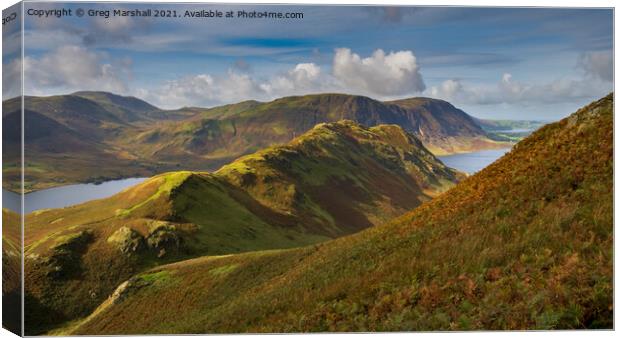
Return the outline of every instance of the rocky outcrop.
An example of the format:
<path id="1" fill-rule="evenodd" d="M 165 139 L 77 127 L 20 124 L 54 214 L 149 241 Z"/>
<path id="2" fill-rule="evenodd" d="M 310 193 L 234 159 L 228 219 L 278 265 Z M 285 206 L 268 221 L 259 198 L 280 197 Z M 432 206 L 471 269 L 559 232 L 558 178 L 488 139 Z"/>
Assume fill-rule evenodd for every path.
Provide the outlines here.
<path id="1" fill-rule="evenodd" d="M 126 226 L 122 226 L 107 239 L 107 242 L 116 245 L 123 254 L 130 256 L 134 253 L 142 251 L 146 248 L 145 240 L 143 236 L 139 233 L 133 229 Z"/>
<path id="2" fill-rule="evenodd" d="M 177 231 L 176 226 L 167 222 L 159 221 L 155 221 L 150 225 L 149 234 L 146 240 L 149 248 L 156 251 L 159 258 L 164 256 L 169 252 L 177 252 L 180 248 L 182 244 L 182 239 Z"/>
<path id="3" fill-rule="evenodd" d="M 48 268 L 48 275 L 57 278 L 68 277 L 80 270 L 79 269 L 81 257 L 90 242 L 95 238 L 92 230 L 84 230 L 79 232 L 66 235 L 60 236 L 55 240 L 55 244 L 50 248 L 51 254 L 41 262 Z"/>
<path id="4" fill-rule="evenodd" d="M 107 242 L 115 246 L 124 254 L 131 256 L 137 253 L 149 251 L 156 253 L 158 258 L 160 258 L 171 252 L 178 252 L 181 247 L 183 242 L 182 238 L 175 225 L 164 221 L 150 221 L 149 226 L 148 234 L 145 238 L 138 231 L 126 226 L 121 227 L 108 238 Z"/>

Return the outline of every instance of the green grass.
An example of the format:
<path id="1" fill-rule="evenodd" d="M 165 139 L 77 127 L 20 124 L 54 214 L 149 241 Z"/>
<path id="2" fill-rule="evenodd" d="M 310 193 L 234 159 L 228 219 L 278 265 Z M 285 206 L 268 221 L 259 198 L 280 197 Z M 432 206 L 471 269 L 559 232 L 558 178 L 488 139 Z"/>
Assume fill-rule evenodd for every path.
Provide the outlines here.
<path id="1" fill-rule="evenodd" d="M 442 154 L 498 147 L 496 143 L 458 110 L 445 102 L 426 98 L 394 102 L 382 102 L 365 97 L 339 94 L 325 94 L 283 98 L 265 103 L 249 101 L 208 109 L 190 108 L 164 112 L 134 98 L 119 97 L 109 93 L 84 93 L 73 95 L 61 95 L 49 97 L 26 97 L 26 107 L 33 112 L 29 119 L 33 125 L 28 129 L 40 137 L 28 140 L 27 161 L 36 160 L 35 166 L 29 168 L 26 178 L 25 190 L 32 191 L 75 183 L 99 182 L 130 177 L 146 177 L 183 168 L 201 171 L 212 171 L 241 156 L 277 144 L 284 144 L 313 128 L 315 124 L 349 119 L 368 126 L 399 120 L 403 129 L 418 133 L 427 148 Z M 4 182 L 5 188 L 18 190 L 19 174 L 15 167 L 19 162 L 19 151 L 5 155 L 3 171 L 7 178 Z M 20 102 L 10 99 L 5 104 L 8 112 L 18 111 Z M 18 149 L 18 143 L 7 143 L 8 149 Z"/>
<path id="2" fill-rule="evenodd" d="M 326 240 L 328 237 L 304 232 L 294 228 L 286 229 L 275 227 L 256 215 L 243 204 L 232 197 L 225 185 L 209 175 L 205 175 L 185 184 L 182 193 L 177 195 L 174 200 L 174 208 L 188 221 L 198 226 L 197 232 L 192 235 L 187 244 L 193 251 L 212 254 L 217 254 L 274 248 L 286 248 L 314 243 Z"/>
<path id="3" fill-rule="evenodd" d="M 446 167 L 424 148 L 421 143 L 398 127 L 368 129 L 350 121 L 321 125 L 286 145 L 271 147 L 240 159 L 214 173 L 184 171 L 161 174 L 108 198 L 61 209 L 52 209 L 27 215 L 25 241 L 27 252 L 26 273 L 29 314 L 27 321 L 30 335 L 61 330 L 67 322 L 86 317 L 111 294 L 120 283 L 134 275 L 158 266 L 204 255 L 220 255 L 272 249 L 285 249 L 315 244 L 362 230 L 399 215 L 429 199 L 464 176 Z M 131 229 L 133 246 L 131 251 L 121 249 L 116 237 L 120 228 Z M 89 230 L 89 242 L 74 248 L 70 245 L 57 250 L 59 243 L 73 243 L 72 234 L 79 234 Z M 224 272 L 221 277 L 236 274 L 236 269 Z M 60 259 L 64 270 L 58 271 L 56 261 Z"/>
<path id="4" fill-rule="evenodd" d="M 237 264 L 233 264 L 229 265 L 226 265 L 212 269 L 208 272 L 215 276 L 219 276 L 226 275 L 235 270 L 238 266 Z"/>
<path id="5" fill-rule="evenodd" d="M 146 282 L 150 285 L 161 285 L 159 286 L 165 285 L 169 286 L 174 277 L 170 271 L 160 271 L 158 272 L 148 273 L 137 276 L 142 280 Z"/>
<path id="6" fill-rule="evenodd" d="M 564 120 L 545 126 L 521 142 L 506 156 L 433 200 L 386 224 L 328 242 L 296 249 L 247 253 L 214 259 L 206 257 L 159 267 L 157 271 L 173 271 L 178 281 L 174 286 L 154 289 L 148 286 L 98 314 L 93 320 L 75 327 L 71 334 L 111 334 L 366 331 L 496 330 L 613 328 L 613 99 L 611 95 L 586 107 Z M 235 269 L 223 275 L 208 272 L 235 265 Z M 175 315 L 154 309 L 175 308 Z"/>
<path id="7" fill-rule="evenodd" d="M 158 190 L 148 198 L 135 205 L 134 205 L 127 209 L 117 209 L 116 214 L 118 216 L 127 217 L 131 215 L 131 213 L 138 209 L 142 208 L 149 205 L 149 203 L 159 198 L 163 195 L 167 196 L 170 195 L 171 191 L 185 181 L 192 173 L 188 171 L 179 171 L 181 172 L 176 172 L 159 176 L 153 179 L 163 179 L 163 183 L 159 185 Z"/>

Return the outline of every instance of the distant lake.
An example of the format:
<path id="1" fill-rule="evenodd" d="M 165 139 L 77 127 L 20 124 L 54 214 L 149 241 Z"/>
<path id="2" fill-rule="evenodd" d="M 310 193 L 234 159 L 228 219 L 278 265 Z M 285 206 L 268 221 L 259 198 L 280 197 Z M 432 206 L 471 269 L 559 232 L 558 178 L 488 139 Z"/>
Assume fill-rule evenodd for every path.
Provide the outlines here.
<path id="1" fill-rule="evenodd" d="M 147 178 L 130 178 L 118 180 L 109 181 L 99 184 L 90 183 L 86 184 L 75 184 L 41 190 L 29 193 L 25 195 L 25 213 L 29 213 L 36 210 L 52 208 L 60 208 L 82 203 L 87 201 L 109 197 L 129 187 L 144 181 Z M 14 211 L 19 212 L 20 201 L 19 194 L 2 189 L 2 202 L 3 208 L 7 208 Z"/>
<path id="2" fill-rule="evenodd" d="M 452 168 L 471 174 L 476 173 L 507 153 L 512 148 L 503 148 L 501 149 L 485 150 L 476 152 L 466 153 L 444 156 L 438 156 L 439 159 L 446 165 Z"/>

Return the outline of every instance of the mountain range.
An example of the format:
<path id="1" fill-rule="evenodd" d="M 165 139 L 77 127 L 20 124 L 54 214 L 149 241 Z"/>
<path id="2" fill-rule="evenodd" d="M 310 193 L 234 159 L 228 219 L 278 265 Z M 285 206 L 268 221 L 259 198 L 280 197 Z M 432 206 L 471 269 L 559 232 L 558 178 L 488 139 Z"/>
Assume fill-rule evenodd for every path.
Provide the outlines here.
<path id="1" fill-rule="evenodd" d="M 119 284 L 133 275 L 159 265 L 206 255 L 220 255 L 251 251 L 297 247 L 317 243 L 351 234 L 385 222 L 418 206 L 450 188 L 466 175 L 445 166 L 414 136 L 396 125 L 381 125 L 369 128 L 348 120 L 318 124 L 285 145 L 273 146 L 242 157 L 212 173 L 206 172 L 178 171 L 158 175 L 111 197 L 65 208 L 40 210 L 26 215 L 25 249 L 26 275 L 26 328 L 31 335 L 46 332 L 55 326 L 81 318 L 89 314 L 114 291 Z"/>
<path id="2" fill-rule="evenodd" d="M 269 332 L 613 328 L 613 93 L 558 122 L 547 124 L 516 144 L 505 156 L 471 177 L 445 166 L 428 148 L 480 144 L 499 146 L 491 133 L 531 122 L 482 121 L 454 111 L 447 102 L 419 98 L 384 103 L 361 97 L 331 94 L 284 98 L 267 103 L 252 101 L 209 109 L 193 108 L 165 111 L 137 99 L 98 92 L 79 92 L 74 95 L 28 99 L 26 126 L 34 126 L 26 145 L 31 154 L 48 154 L 27 163 L 26 181 L 49 176 L 56 160 L 68 168 L 80 163 L 92 165 L 106 161 L 106 171 L 141 169 L 144 175 L 180 165 L 183 169 L 160 173 L 113 196 L 65 208 L 40 210 L 25 215 L 25 328 L 28 335 Z M 19 233 L 5 227 L 3 234 L 3 301 L 19 301 Z M 18 215 L 3 208 L 3 224 L 18 225 Z M 9 146 L 18 139 L 17 131 L 7 128 Z M 219 168 L 193 170 L 202 160 Z M 5 123 L 20 115 L 5 109 Z M 49 186 L 70 180 L 57 174 Z M 127 161 L 117 161 L 121 153 Z"/>
<path id="3" fill-rule="evenodd" d="M 519 143 L 504 157 L 430 201 L 399 217 L 355 234 L 301 248 L 261 251 L 222 256 L 207 256 L 156 267 L 127 278 L 86 318 L 71 323 L 53 334 L 105 334 L 360 331 L 496 330 L 613 328 L 613 97 L 610 95 L 583 108 L 559 122 L 546 125 Z M 86 255 L 95 250 L 87 247 Z"/>
<path id="4" fill-rule="evenodd" d="M 175 110 L 162 110 L 139 99 L 102 92 L 77 92 L 72 94 L 44 97 L 24 96 L 25 150 L 25 192 L 74 183 L 97 182 L 128 177 L 145 177 L 173 170 L 215 170 L 239 157 L 273 145 L 284 144 L 321 123 L 351 120 L 368 127 L 384 124 L 395 124 L 419 138 L 427 149 L 439 155 L 510 146 L 509 139 L 495 137 L 481 127 L 477 120 L 445 101 L 427 98 L 413 98 L 395 101 L 383 102 L 366 97 L 340 94 L 321 94 L 280 98 L 270 102 L 247 101 L 211 108 L 188 107 Z M 18 150 L 21 139 L 19 128 L 21 117 L 21 98 L 3 101 L 3 122 L 4 142 L 3 161 L 4 187 L 11 190 L 18 189 L 20 171 Z"/>

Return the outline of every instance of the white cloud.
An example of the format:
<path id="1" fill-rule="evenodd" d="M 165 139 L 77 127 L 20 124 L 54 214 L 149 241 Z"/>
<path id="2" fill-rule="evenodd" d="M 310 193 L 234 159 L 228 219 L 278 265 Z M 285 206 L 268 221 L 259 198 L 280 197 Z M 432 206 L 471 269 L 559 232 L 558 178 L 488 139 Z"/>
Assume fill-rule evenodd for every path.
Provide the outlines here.
<path id="1" fill-rule="evenodd" d="M 285 96 L 327 92 L 338 92 L 368 96 L 378 99 L 393 99 L 422 94 L 447 100 L 456 104 L 483 105 L 497 105 L 506 104 L 516 106 L 582 101 L 602 96 L 612 90 L 612 84 L 609 80 L 613 60 L 610 53 L 589 53 L 581 56 L 577 63 L 583 73 L 558 78 L 545 83 L 529 83 L 520 81 L 510 73 L 503 73 L 496 83 L 471 83 L 457 78 L 453 78 L 426 89 L 414 54 L 410 50 L 386 53 L 378 49 L 371 56 L 364 58 L 346 48 L 336 49 L 332 61 L 332 67 L 326 69 L 312 62 L 295 64 L 289 69 L 270 76 L 255 74 L 251 65 L 233 66 L 224 74 L 212 74 L 204 73 L 170 80 L 150 88 L 129 88 L 131 59 L 112 59 L 107 54 L 72 45 L 58 48 L 42 56 L 25 58 L 26 79 L 25 90 L 28 95 L 44 95 L 66 93 L 81 90 L 103 90 L 118 93 L 131 93 L 163 108 L 175 108 L 183 106 L 211 106 L 253 99 L 265 101 Z M 20 62 L 15 60 L 5 65 L 3 80 L 5 84 L 19 81 Z M 16 89 L 5 85 L 3 94 L 7 97 L 17 95 Z"/>
<path id="2" fill-rule="evenodd" d="M 504 73 L 501 77 L 500 81 L 493 85 L 483 85 L 469 84 L 457 79 L 450 79 L 430 88 L 424 94 L 457 103 L 480 105 L 486 105 L 509 104 L 523 106 L 535 104 L 550 104 L 580 101 L 587 99 L 591 100 L 607 94 L 612 89 L 610 83 L 596 79 L 586 78 L 573 78 L 565 77 L 556 79 L 547 83 L 525 83 L 515 80 L 512 74 Z"/>
<path id="3" fill-rule="evenodd" d="M 319 76 L 321 72 L 320 67 L 312 63 L 299 63 L 294 69 L 289 72 L 289 76 L 294 79 L 295 83 L 306 84 L 311 83 L 316 80 Z"/>
<path id="4" fill-rule="evenodd" d="M 202 74 L 169 81 L 163 86 L 150 91 L 137 90 L 136 94 L 160 106 L 170 108 L 187 105 L 202 106 L 211 106 L 251 99 L 262 100 L 269 100 L 285 96 L 327 92 L 339 92 L 362 95 L 367 95 L 380 99 L 385 99 L 413 95 L 424 89 L 424 84 L 414 54 L 410 51 L 392 52 L 386 55 L 382 50 L 376 50 L 371 57 L 363 58 L 347 49 L 343 48 L 335 51 L 331 72 L 326 72 L 315 63 L 299 63 L 288 70 L 267 78 L 258 78 L 235 66 L 223 75 Z"/>
<path id="5" fill-rule="evenodd" d="M 26 74 L 25 92 L 30 95 L 44 95 L 64 93 L 80 90 L 100 90 L 118 93 L 132 93 L 161 107 L 172 108 L 183 106 L 210 106 L 235 102 L 251 99 L 262 100 L 269 100 L 284 96 L 326 92 L 339 92 L 370 96 L 380 99 L 384 99 L 414 95 L 425 88 L 414 54 L 410 51 L 391 52 L 387 55 L 381 50 L 376 50 L 369 58 L 363 58 L 345 48 L 335 50 L 331 71 L 325 71 L 317 64 L 310 62 L 296 64 L 292 68 L 270 76 L 253 74 L 251 65 L 245 64 L 244 68 L 234 66 L 223 74 L 215 74 L 203 73 L 170 80 L 149 89 L 143 88 L 129 88 L 131 60 L 113 59 L 107 55 L 78 45 L 67 45 L 55 49 L 39 57 L 28 57 L 24 59 Z"/>
<path id="6" fill-rule="evenodd" d="M 31 94 L 54 92 L 64 93 L 79 90 L 101 90 L 119 93 L 126 92 L 127 88 L 125 79 L 129 74 L 130 59 L 118 60 L 114 63 L 106 62 L 105 54 L 98 53 L 79 46 L 65 46 L 56 49 L 38 58 L 28 56 L 24 58 L 25 80 L 24 84 L 26 93 Z"/>
<path id="7" fill-rule="evenodd" d="M 322 73 L 320 67 L 313 63 L 300 63 L 286 73 L 274 77 L 267 82 L 263 83 L 261 87 L 270 97 L 274 97 L 292 95 L 329 90 L 330 86 L 330 81 L 329 77 Z"/>
<path id="8" fill-rule="evenodd" d="M 3 99 L 12 98 L 21 94 L 21 58 L 15 58 L 3 66 L 2 81 L 3 95 Z"/>
<path id="9" fill-rule="evenodd" d="M 441 83 L 439 86 L 431 87 L 428 92 L 431 96 L 443 98 L 447 100 L 454 100 L 463 90 L 463 86 L 460 80 L 456 79 L 449 79 Z"/>
<path id="10" fill-rule="evenodd" d="M 362 58 L 347 48 L 340 48 L 336 50 L 333 62 L 333 75 L 346 87 L 369 94 L 392 96 L 421 92 L 426 88 L 414 55 L 411 51 L 391 52 L 387 54 L 381 49 L 376 50 L 370 57 Z"/>
<path id="11" fill-rule="evenodd" d="M 302 63 L 297 65 L 289 71 L 260 82 L 249 74 L 230 69 L 224 75 L 218 76 L 207 74 L 201 74 L 193 76 L 188 76 L 180 79 L 169 81 L 163 86 L 151 91 L 137 90 L 135 94 L 163 107 L 172 108 L 189 105 L 200 106 L 210 106 L 220 104 L 237 102 L 250 99 L 267 100 L 289 95 L 305 94 L 316 91 L 320 86 L 319 80 L 322 76 L 320 67 L 312 63 Z"/>
<path id="12" fill-rule="evenodd" d="M 583 69 L 588 76 L 611 82 L 613 79 L 613 56 L 612 51 L 599 51 L 593 52 L 584 53 L 579 59 L 577 64 L 579 68 Z"/>
<path id="13" fill-rule="evenodd" d="M 247 74 L 240 73 L 230 70 L 225 75 L 216 77 L 208 74 L 201 74 L 193 76 L 188 76 L 180 79 L 169 81 L 159 88 L 151 91 L 141 90 L 136 90 L 136 95 L 141 97 L 159 106 L 167 108 L 173 108 L 192 105 L 193 106 L 209 105 L 233 102 L 255 98 L 265 97 L 265 93 L 260 84 L 258 83 Z"/>

